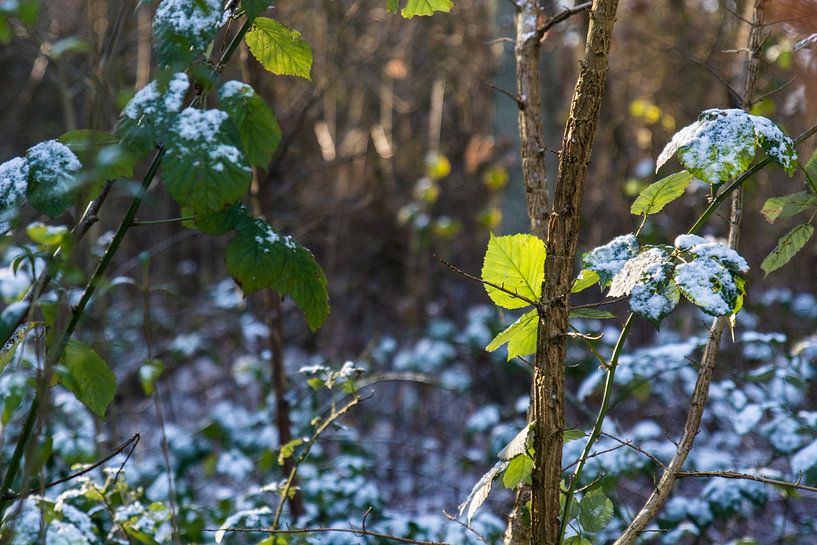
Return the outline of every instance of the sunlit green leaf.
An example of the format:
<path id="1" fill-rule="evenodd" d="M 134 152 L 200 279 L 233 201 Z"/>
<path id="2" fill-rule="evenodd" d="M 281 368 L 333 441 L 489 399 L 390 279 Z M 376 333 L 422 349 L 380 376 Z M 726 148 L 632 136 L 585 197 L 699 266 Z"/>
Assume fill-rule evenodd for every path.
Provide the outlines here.
<path id="1" fill-rule="evenodd" d="M 774 223 L 777 219 L 790 217 L 817 206 L 817 195 L 807 191 L 802 191 L 792 194 L 768 199 L 764 204 L 761 212 L 769 223 Z"/>
<path id="2" fill-rule="evenodd" d="M 538 333 L 538 311 L 534 309 L 525 314 L 505 330 L 497 335 L 485 349 L 489 351 L 495 351 L 503 345 L 508 343 L 508 359 L 509 361 L 515 357 L 522 356 L 526 356 L 536 352 L 536 348 Z"/>
<path id="3" fill-rule="evenodd" d="M 761 267 L 766 275 L 780 268 L 790 261 L 805 245 L 811 238 L 814 233 L 814 227 L 809 224 L 803 224 L 796 227 L 779 239 L 778 244 L 762 262 Z"/>
<path id="4" fill-rule="evenodd" d="M 313 59 L 312 48 L 301 38 L 301 34 L 270 18 L 258 17 L 254 22 L 252 29 L 246 34 L 246 42 L 252 54 L 266 69 L 275 74 L 299 76 L 311 81 L 311 70 Z"/>
<path id="5" fill-rule="evenodd" d="M 682 171 L 666 177 L 650 185 L 642 191 L 633 203 L 631 207 L 631 213 L 636 215 L 647 214 L 647 215 L 654 214 L 662 210 L 664 206 L 683 195 L 693 178 L 692 174 L 687 171 Z"/>
<path id="6" fill-rule="evenodd" d="M 454 5 L 451 0 L 407 0 L 405 7 L 402 9 L 401 14 L 404 18 L 411 18 L 415 16 L 430 16 L 437 12 L 449 12 Z"/>
<path id="7" fill-rule="evenodd" d="M 503 475 L 503 484 L 506 489 L 515 489 L 520 483 L 531 484 L 531 472 L 533 464 L 533 459 L 526 454 L 520 454 L 509 461 L 508 465 Z"/>
<path id="8" fill-rule="evenodd" d="M 510 294 L 496 288 L 486 285 L 486 291 L 495 304 L 510 309 L 521 308 L 531 304 L 511 294 L 515 294 L 535 302 L 540 296 L 544 276 L 545 248 L 544 243 L 537 237 L 527 234 L 521 234 L 497 237 L 491 234 L 482 269 L 482 279 L 508 290 Z"/>

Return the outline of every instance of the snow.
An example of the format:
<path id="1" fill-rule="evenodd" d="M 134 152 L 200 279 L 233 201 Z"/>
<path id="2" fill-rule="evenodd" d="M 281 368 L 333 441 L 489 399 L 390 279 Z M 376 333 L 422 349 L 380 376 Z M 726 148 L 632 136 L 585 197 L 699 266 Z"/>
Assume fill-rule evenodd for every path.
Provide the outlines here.
<path id="1" fill-rule="evenodd" d="M 639 248 L 637 240 L 633 233 L 617 237 L 610 242 L 602 246 L 596 248 L 590 252 L 585 254 L 582 259 L 584 268 L 589 269 L 597 273 L 601 280 L 602 285 L 608 284 L 613 278 L 624 266 L 628 260 L 635 256 L 638 252 Z"/>
<path id="2" fill-rule="evenodd" d="M 790 464 L 793 475 L 798 479 L 801 474 L 804 475 L 817 466 L 817 439 L 795 454 L 791 459 Z"/>
<path id="3" fill-rule="evenodd" d="M 678 152 L 680 162 L 698 177 L 711 184 L 730 179 L 743 171 L 754 156 L 755 143 L 753 123 L 741 109 L 710 109 L 701 113 L 698 120 L 677 132 L 658 157 L 655 168 L 659 168 Z"/>
<path id="4" fill-rule="evenodd" d="M 160 92 L 157 80 L 152 81 L 136 93 L 123 110 L 122 115 L 137 122 L 144 116 L 152 118 L 155 122 L 160 123 L 169 121 L 173 114 L 177 113 L 181 108 L 189 86 L 189 81 L 186 73 L 175 73 L 169 82 L 166 89 Z"/>
<path id="5" fill-rule="evenodd" d="M 224 17 L 224 12 L 222 8 L 222 0 L 163 0 L 156 10 L 153 23 L 155 28 L 168 28 L 175 34 L 184 38 L 190 45 L 192 50 L 197 53 L 204 50 L 221 24 Z"/>
<path id="6" fill-rule="evenodd" d="M 29 167 L 27 161 L 21 157 L 16 157 L 0 164 L 0 211 L 5 211 L 17 207 L 25 198 L 28 182 Z M 8 229 L 7 224 L 3 227 L 4 222 L 0 222 L 0 233 Z"/>
<path id="7" fill-rule="evenodd" d="M 204 143 L 213 143 L 217 138 L 223 122 L 228 119 L 228 113 L 215 109 L 204 110 L 188 107 L 181 112 L 178 117 L 174 126 L 174 131 L 176 135 L 185 140 Z"/>
<path id="8" fill-rule="evenodd" d="M 251 86 L 242 82 L 234 80 L 231 80 L 224 83 L 219 91 L 219 96 L 220 100 L 230 99 L 236 97 L 252 97 L 255 93 Z"/>
<path id="9" fill-rule="evenodd" d="M 66 177 L 74 174 L 82 168 L 80 161 L 72 151 L 65 145 L 55 140 L 48 140 L 35 145 L 27 151 L 26 157 L 30 170 L 36 170 L 36 179 L 43 181 L 60 182 L 63 186 L 66 182 Z"/>
<path id="10" fill-rule="evenodd" d="M 674 242 L 675 247 L 681 250 L 686 251 L 700 257 L 708 257 L 717 260 L 732 271 L 742 274 L 748 273 L 749 269 L 748 262 L 735 251 L 720 243 L 712 241 L 696 235 L 690 234 L 686 234 L 677 236 Z"/>
<path id="11" fill-rule="evenodd" d="M 708 314 L 715 316 L 725 316 L 731 314 L 737 292 L 737 287 L 732 277 L 727 269 L 712 259 L 706 258 L 700 258 L 691 262 L 678 265 L 675 271 L 675 280 L 682 293 L 692 302 Z"/>
<path id="12" fill-rule="evenodd" d="M 787 171 L 791 171 L 796 167 L 797 156 L 792 139 L 785 135 L 781 129 L 774 123 L 768 119 L 764 117 L 753 115 L 748 115 L 748 118 L 753 122 L 756 136 L 758 141 L 769 156 L 771 157 Z"/>

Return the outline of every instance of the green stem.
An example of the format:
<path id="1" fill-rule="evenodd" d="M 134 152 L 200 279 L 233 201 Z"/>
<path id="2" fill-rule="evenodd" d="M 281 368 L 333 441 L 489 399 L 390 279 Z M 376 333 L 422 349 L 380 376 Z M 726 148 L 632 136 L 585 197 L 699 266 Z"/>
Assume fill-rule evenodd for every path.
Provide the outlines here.
<path id="1" fill-rule="evenodd" d="M 742 174 L 720 192 L 687 232 L 691 234 L 697 232 L 712 215 L 720 205 L 729 195 L 744 184 L 748 179 L 761 170 L 773 160 L 768 157 L 757 163 Z M 810 128 L 799 136 L 793 141 L 796 146 L 817 133 L 817 125 Z"/>
<path id="2" fill-rule="evenodd" d="M 21 464 L 23 454 L 30 439 L 36 422 L 39 408 L 39 394 L 36 394 L 28 413 L 7 470 L 0 488 L 0 523 L 2 523 L 4 513 L 8 506 L 15 500 L 7 497 Z"/>
<path id="3" fill-rule="evenodd" d="M 630 313 L 627 318 L 615 345 L 607 369 L 606 378 L 601 405 L 593 428 L 574 472 L 566 494 L 560 526 L 559 543 L 563 541 L 567 525 L 567 520 L 574 493 L 579 482 L 586 462 L 595 443 L 601 433 L 603 424 L 609 409 L 612 394 L 617 363 L 634 317 L 634 313 Z"/>

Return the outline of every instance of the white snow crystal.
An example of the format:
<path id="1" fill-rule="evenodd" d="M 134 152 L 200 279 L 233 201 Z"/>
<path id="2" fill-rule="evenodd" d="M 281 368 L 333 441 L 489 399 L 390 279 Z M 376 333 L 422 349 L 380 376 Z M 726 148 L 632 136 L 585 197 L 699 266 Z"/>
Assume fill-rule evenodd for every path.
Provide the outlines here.
<path id="1" fill-rule="evenodd" d="M 182 37 L 189 43 L 193 51 L 198 52 L 203 51 L 222 22 L 224 15 L 221 0 L 163 0 L 156 10 L 154 21 L 154 28 L 158 30 L 168 29 L 174 34 Z"/>
<path id="2" fill-rule="evenodd" d="M 157 81 L 154 80 L 137 92 L 133 98 L 129 101 L 122 113 L 126 117 L 137 121 L 144 116 L 152 117 L 157 122 L 169 121 L 169 114 L 175 114 L 181 109 L 183 101 L 189 87 L 189 81 L 186 73 L 175 73 L 164 91 L 160 92 Z"/>
<path id="3" fill-rule="evenodd" d="M 232 80 L 224 83 L 219 92 L 220 101 L 238 96 L 243 96 L 250 97 L 254 95 L 254 90 L 250 85 L 236 80 Z"/>
<path id="4" fill-rule="evenodd" d="M 21 157 L 16 157 L 0 164 L 0 209 L 5 209 L 11 207 L 17 206 L 24 197 L 26 193 L 29 169 L 27 161 Z"/>
<path id="5" fill-rule="evenodd" d="M 688 299 L 707 313 L 714 316 L 724 316 L 730 314 L 737 294 L 737 287 L 727 269 L 714 260 L 707 258 L 699 258 L 691 262 L 678 265 L 675 272 L 675 281 L 682 292 Z"/>
<path id="6" fill-rule="evenodd" d="M 717 260 L 732 271 L 742 274 L 748 273 L 749 269 L 748 262 L 735 251 L 720 243 L 708 240 L 700 236 L 689 234 L 676 236 L 675 242 L 675 246 L 679 249 L 689 252 L 701 258 L 708 257 Z"/>
<path id="7" fill-rule="evenodd" d="M 583 256 L 583 262 L 584 268 L 589 269 L 595 272 L 599 275 L 602 284 L 609 283 L 616 274 L 623 268 L 627 261 L 637 254 L 639 248 L 637 240 L 633 233 L 617 237 L 605 245 L 596 248 Z"/>

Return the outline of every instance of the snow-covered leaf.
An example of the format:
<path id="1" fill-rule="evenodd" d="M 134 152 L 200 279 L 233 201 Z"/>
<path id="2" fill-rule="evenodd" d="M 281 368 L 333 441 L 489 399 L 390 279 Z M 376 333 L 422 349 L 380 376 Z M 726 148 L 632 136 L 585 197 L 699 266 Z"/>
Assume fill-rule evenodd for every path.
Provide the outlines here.
<path id="1" fill-rule="evenodd" d="M 157 7 L 153 22 L 154 43 L 158 59 L 162 66 L 183 65 L 205 51 L 215 36 L 222 22 L 224 15 L 221 0 L 163 0 Z"/>
<path id="2" fill-rule="evenodd" d="M 663 209 L 665 205 L 682 196 L 686 189 L 692 181 L 693 177 L 691 173 L 687 171 L 682 171 L 677 173 L 670 175 L 650 185 L 642 191 L 633 203 L 630 210 L 631 214 L 638 215 L 644 214 L 648 215 L 657 213 Z"/>
<path id="3" fill-rule="evenodd" d="M 481 274 L 484 281 L 490 282 L 532 301 L 538 300 L 541 294 L 542 283 L 544 276 L 544 264 L 546 256 L 544 243 L 537 237 L 527 234 L 521 234 L 497 237 L 491 234 L 485 256 Z M 529 306 L 528 302 L 486 284 L 485 289 L 494 303 L 505 308 L 514 309 Z"/>
<path id="4" fill-rule="evenodd" d="M 668 262 L 669 258 L 668 254 L 662 249 L 658 248 L 650 248 L 627 261 L 618 273 L 614 277 L 608 293 L 608 297 L 621 297 L 629 294 L 633 287 L 647 275 L 654 276 L 662 270 L 662 266 Z M 655 279 L 654 281 L 663 281 L 664 277 L 659 280 Z"/>
<path id="5" fill-rule="evenodd" d="M 177 73 L 169 77 L 166 75 L 151 82 L 136 93 L 123 110 L 117 123 L 116 134 L 120 137 L 122 146 L 136 154 L 143 154 L 169 138 L 169 131 L 182 107 L 185 96 L 189 87 L 189 82 L 186 73 Z"/>
<path id="6" fill-rule="evenodd" d="M 702 112 L 697 121 L 677 132 L 659 156 L 655 166 L 657 170 L 677 152 L 679 161 L 691 173 L 702 180 L 712 184 L 731 179 L 745 171 L 754 158 L 756 142 L 754 124 L 744 111 L 737 109 L 713 109 Z"/>
<path id="7" fill-rule="evenodd" d="M 590 270 L 598 274 L 602 287 L 609 285 L 612 280 L 624 266 L 628 260 L 638 254 L 639 246 L 635 235 L 631 233 L 617 237 L 608 243 L 584 254 L 582 261 L 583 268 Z"/>
<path id="8" fill-rule="evenodd" d="M 761 264 L 761 268 L 766 275 L 780 268 L 790 261 L 805 245 L 811 238 L 814 233 L 814 227 L 810 224 L 801 224 L 779 239 L 777 246 L 768 254 Z"/>
<path id="9" fill-rule="evenodd" d="M 238 130 L 243 150 L 250 164 L 263 168 L 267 168 L 271 159 L 281 140 L 282 134 L 281 129 L 272 110 L 264 101 L 249 85 L 236 81 L 228 81 L 221 88 L 219 92 L 219 98 L 222 108 L 226 111 Z"/>
<path id="10" fill-rule="evenodd" d="M 0 236 L 10 229 L 8 218 L 16 213 L 17 208 L 21 205 L 25 198 L 27 190 L 29 169 L 27 161 L 21 157 L 17 157 L 0 164 Z"/>
<path id="11" fill-rule="evenodd" d="M 28 165 L 28 184 L 27 193 L 28 201 L 38 210 L 53 218 L 64 212 L 73 201 L 73 192 L 77 184 L 77 176 L 81 169 L 81 163 L 74 153 L 66 146 L 55 140 L 48 140 L 31 147 L 26 154 L 26 161 Z"/>
<path id="12" fill-rule="evenodd" d="M 793 194 L 777 197 L 769 198 L 764 204 L 761 212 L 769 223 L 773 223 L 778 219 L 791 217 L 805 211 L 817 206 L 817 196 L 809 191 L 802 191 Z"/>
<path id="13" fill-rule="evenodd" d="M 696 235 L 685 234 L 677 236 L 674 243 L 677 249 L 693 254 L 698 257 L 708 257 L 719 262 L 732 272 L 744 275 L 749 272 L 749 266 L 745 259 L 736 252 L 725 245 L 717 242 L 712 241 Z"/>
<path id="14" fill-rule="evenodd" d="M 706 257 L 702 257 L 689 262 L 678 265 L 675 269 L 674 281 L 687 299 L 708 314 L 715 316 L 726 316 L 732 314 L 738 300 L 738 288 L 732 275 L 728 269 L 716 260 Z"/>
<path id="15" fill-rule="evenodd" d="M 246 34 L 246 42 L 251 53 L 266 69 L 275 74 L 299 76 L 311 81 L 311 70 L 313 59 L 313 54 L 311 46 L 301 38 L 301 34 L 270 18 L 258 17 L 254 22 L 252 29 Z"/>
<path id="16" fill-rule="evenodd" d="M 228 118 L 227 113 L 216 109 L 206 110 L 188 108 L 181 112 L 171 130 L 173 136 L 167 147 L 167 153 L 162 165 L 162 179 L 169 192 L 181 206 L 190 208 L 197 214 L 206 214 L 220 211 L 239 200 L 248 191 L 251 179 L 251 169 L 244 164 L 244 155 L 234 144 L 228 129 L 232 126 L 225 122 Z"/>
<path id="17" fill-rule="evenodd" d="M 226 261 L 228 271 L 246 294 L 265 288 L 270 288 L 282 295 L 290 295 L 304 313 L 308 325 L 313 332 L 322 325 L 329 313 L 329 307 L 326 277 L 309 250 L 290 237 L 277 234 L 272 227 L 262 220 L 246 218 L 239 223 L 237 236 L 231 240 L 226 249 Z"/>
<path id="18" fill-rule="evenodd" d="M 679 302 L 680 294 L 678 287 L 672 282 L 644 282 L 636 284 L 631 291 L 629 299 L 629 307 L 633 313 L 649 321 L 657 327 L 663 318 L 672 312 Z"/>
<path id="19" fill-rule="evenodd" d="M 508 344 L 508 361 L 519 356 L 526 356 L 536 352 L 536 348 L 538 333 L 538 311 L 533 309 L 522 316 L 510 326 L 496 336 L 486 348 L 487 351 L 492 352 L 496 350 L 506 343 Z"/>
<path id="20" fill-rule="evenodd" d="M 770 120 L 764 117 L 753 115 L 748 115 L 749 119 L 753 122 L 756 136 L 758 142 L 767 154 L 770 157 L 778 164 L 785 169 L 789 177 L 794 174 L 797 164 L 797 155 L 793 140 L 789 137 L 774 123 Z"/>

